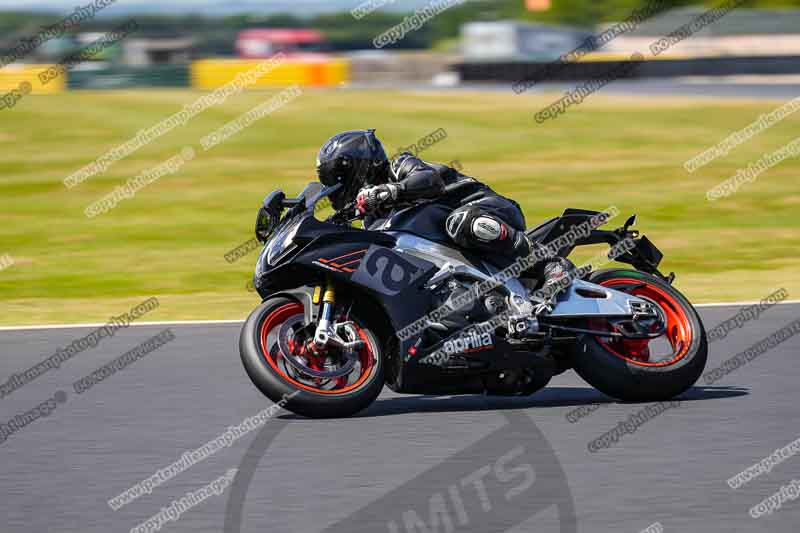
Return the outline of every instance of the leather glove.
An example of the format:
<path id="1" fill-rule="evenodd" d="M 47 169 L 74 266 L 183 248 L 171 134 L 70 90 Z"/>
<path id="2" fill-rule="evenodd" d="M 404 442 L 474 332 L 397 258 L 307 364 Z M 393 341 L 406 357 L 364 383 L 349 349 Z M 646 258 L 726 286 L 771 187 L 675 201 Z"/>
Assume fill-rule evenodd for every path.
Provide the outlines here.
<path id="1" fill-rule="evenodd" d="M 379 209 L 397 200 L 399 188 L 396 184 L 383 184 L 378 186 L 362 189 L 358 194 L 356 200 L 356 215 L 362 215 L 373 214 Z"/>

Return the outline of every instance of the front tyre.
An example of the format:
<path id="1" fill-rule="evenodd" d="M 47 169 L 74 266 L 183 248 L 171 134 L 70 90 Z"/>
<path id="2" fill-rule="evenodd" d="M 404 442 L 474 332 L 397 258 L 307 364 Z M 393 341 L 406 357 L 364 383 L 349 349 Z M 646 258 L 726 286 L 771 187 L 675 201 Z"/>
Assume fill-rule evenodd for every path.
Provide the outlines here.
<path id="1" fill-rule="evenodd" d="M 637 271 L 624 269 L 609 269 L 593 273 L 587 281 L 647 299 L 660 308 L 666 321 L 665 335 L 653 340 L 635 340 L 583 335 L 579 340 L 574 359 L 575 370 L 585 381 L 605 394 L 624 401 L 665 401 L 687 391 L 700 377 L 706 364 L 708 348 L 706 333 L 698 313 L 686 298 L 669 284 L 654 276 Z M 589 325 L 592 330 L 613 329 L 602 321 L 592 320 Z M 656 354 L 657 346 L 662 347 L 661 354 Z"/>
<path id="2" fill-rule="evenodd" d="M 268 299 L 253 311 L 244 323 L 239 340 L 240 355 L 247 374 L 258 389 L 274 402 L 285 401 L 285 407 L 294 413 L 312 418 L 346 417 L 355 414 L 370 405 L 381 392 L 384 382 L 383 364 L 377 337 L 360 321 L 353 318 L 357 333 L 364 345 L 357 353 L 355 363 L 346 375 L 333 378 L 322 378 L 303 373 L 298 367 L 320 372 L 335 370 L 340 359 L 335 352 L 322 357 L 303 350 L 302 318 L 304 313 L 303 303 L 282 296 Z M 288 341 L 278 339 L 281 335 L 290 337 Z M 287 356 L 294 357 L 294 361 L 287 361 Z"/>

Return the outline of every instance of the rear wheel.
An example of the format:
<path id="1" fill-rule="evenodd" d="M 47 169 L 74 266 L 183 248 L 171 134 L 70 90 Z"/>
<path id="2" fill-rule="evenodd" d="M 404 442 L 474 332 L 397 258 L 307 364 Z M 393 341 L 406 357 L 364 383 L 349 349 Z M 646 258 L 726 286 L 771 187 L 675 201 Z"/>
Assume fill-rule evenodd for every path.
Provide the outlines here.
<path id="1" fill-rule="evenodd" d="M 333 347 L 318 353 L 310 349 L 309 340 L 313 338 L 314 325 L 304 325 L 304 307 L 298 301 L 283 297 L 275 297 L 267 300 L 254 310 L 245 322 L 240 337 L 240 353 L 246 372 L 258 389 L 274 402 L 285 401 L 285 407 L 294 413 L 313 418 L 344 417 L 357 413 L 372 403 L 382 389 L 384 381 L 382 360 L 378 341 L 374 334 L 360 321 L 351 317 L 353 324 L 351 340 L 360 340 L 364 345 L 353 354 L 346 354 Z"/>
<path id="2" fill-rule="evenodd" d="M 642 272 L 623 269 L 613 269 L 594 272 L 587 281 L 640 297 L 657 306 L 665 327 L 663 335 L 653 340 L 636 340 L 614 337 L 583 335 L 579 341 L 574 360 L 575 371 L 588 383 L 607 395 L 626 401 L 656 401 L 669 399 L 687 390 L 700 378 L 707 360 L 707 339 L 703 325 L 695 309 L 681 293 L 659 278 Z M 606 321 L 592 320 L 588 325 L 591 330 L 615 331 L 615 327 Z"/>

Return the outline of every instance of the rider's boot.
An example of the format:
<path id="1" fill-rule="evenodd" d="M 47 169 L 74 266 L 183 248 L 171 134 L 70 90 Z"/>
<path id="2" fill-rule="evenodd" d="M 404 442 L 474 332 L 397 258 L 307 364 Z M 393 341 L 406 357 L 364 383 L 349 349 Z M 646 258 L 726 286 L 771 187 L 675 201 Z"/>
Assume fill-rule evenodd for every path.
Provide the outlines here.
<path id="1" fill-rule="evenodd" d="M 523 337 L 538 332 L 538 317 L 549 314 L 554 309 L 557 297 L 560 293 L 570 285 L 574 277 L 575 265 L 567 259 L 559 257 L 554 257 L 542 261 L 534 266 L 532 270 L 537 279 L 542 280 L 539 289 L 531 293 L 532 313 L 528 316 L 517 316 L 509 318 L 509 332 L 516 337 Z"/>
<path id="2" fill-rule="evenodd" d="M 541 268 L 541 273 L 542 285 L 533 295 L 546 302 L 554 303 L 558 294 L 569 286 L 573 280 L 574 273 L 576 268 L 574 264 L 566 258 L 559 257 L 555 257 L 546 261 Z"/>

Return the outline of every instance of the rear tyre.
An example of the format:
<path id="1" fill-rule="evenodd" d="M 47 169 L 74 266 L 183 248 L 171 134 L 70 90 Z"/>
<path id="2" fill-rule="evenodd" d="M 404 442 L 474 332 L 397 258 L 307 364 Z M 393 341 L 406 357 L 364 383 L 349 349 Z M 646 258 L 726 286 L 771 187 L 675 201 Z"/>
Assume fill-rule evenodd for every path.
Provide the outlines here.
<path id="1" fill-rule="evenodd" d="M 356 364 L 345 377 L 330 379 L 313 378 L 298 371 L 285 360 L 285 355 L 278 345 L 277 336 L 288 329 L 284 325 L 297 322 L 304 313 L 303 305 L 298 301 L 284 297 L 275 297 L 267 300 L 254 310 L 245 322 L 240 335 L 240 355 L 245 369 L 252 382 L 262 393 L 276 403 L 282 401 L 287 409 L 297 414 L 312 418 L 329 418 L 350 416 L 369 406 L 381 392 L 384 382 L 384 369 L 378 341 L 375 335 L 358 319 L 351 317 L 357 328 L 358 334 L 365 344 L 358 353 Z M 314 364 L 315 369 L 324 370 L 329 368 Z"/>
<path id="2" fill-rule="evenodd" d="M 652 360 L 647 341 L 612 340 L 607 337 L 584 335 L 580 337 L 574 357 L 574 366 L 576 371 L 585 381 L 605 394 L 624 401 L 664 401 L 683 393 L 695 384 L 703 372 L 707 359 L 708 346 L 704 327 L 696 310 L 681 293 L 659 278 L 639 271 L 624 269 L 609 269 L 592 273 L 587 281 L 650 299 L 664 311 L 668 328 L 660 339 L 666 340 L 674 352 L 659 360 Z M 596 324 L 592 324 L 592 329 L 598 329 Z"/>

